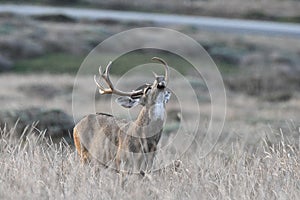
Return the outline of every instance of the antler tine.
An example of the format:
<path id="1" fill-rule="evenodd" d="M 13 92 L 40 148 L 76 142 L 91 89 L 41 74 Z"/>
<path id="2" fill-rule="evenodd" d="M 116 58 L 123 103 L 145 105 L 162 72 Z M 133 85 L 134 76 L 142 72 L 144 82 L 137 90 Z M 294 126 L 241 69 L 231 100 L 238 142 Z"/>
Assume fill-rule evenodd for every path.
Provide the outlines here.
<path id="1" fill-rule="evenodd" d="M 158 61 L 164 65 L 165 73 L 165 75 L 164 75 L 166 83 L 168 84 L 168 77 L 169 67 L 167 63 L 161 58 L 157 57 L 153 57 L 152 60 Z"/>
<path id="2" fill-rule="evenodd" d="M 96 75 L 94 75 L 94 80 L 99 89 L 99 93 L 102 94 L 112 94 L 113 88 L 109 85 L 110 88 L 106 89 L 96 80 Z M 101 64 L 99 67 L 99 74 L 107 83 L 108 84 L 110 80 L 108 79 L 107 81 L 107 71 L 103 72 L 102 69 Z M 110 61 L 107 67 L 108 68 L 111 63 Z"/>
<path id="3" fill-rule="evenodd" d="M 102 94 L 110 94 L 113 92 L 109 89 L 106 89 L 99 83 L 98 82 L 96 79 L 96 77 L 98 76 L 94 75 L 94 80 L 96 84 L 99 89 L 99 93 Z"/>
<path id="4" fill-rule="evenodd" d="M 109 61 L 109 62 L 105 70 L 104 74 L 107 76 L 109 76 L 109 71 L 111 67 L 112 61 Z"/>
<path id="5" fill-rule="evenodd" d="M 109 72 L 112 62 L 113 61 L 110 61 L 107 66 L 105 70 L 106 71 L 101 74 L 102 77 L 105 81 L 109 87 L 112 92 L 114 89 L 114 87 L 111 81 L 109 76 Z"/>
<path id="6" fill-rule="evenodd" d="M 99 70 L 99 72 L 100 76 L 104 79 L 109 88 L 105 89 L 101 84 L 97 82 L 96 78 L 96 74 L 94 77 L 95 82 L 99 89 L 100 94 L 116 94 L 122 96 L 132 96 L 140 94 L 143 91 L 141 90 L 135 90 L 131 92 L 124 92 L 115 88 L 114 88 L 113 84 L 110 79 L 109 74 L 110 76 L 109 72 L 111 67 L 112 62 L 110 61 L 107 66 L 104 73 L 103 73 L 100 65 Z"/>

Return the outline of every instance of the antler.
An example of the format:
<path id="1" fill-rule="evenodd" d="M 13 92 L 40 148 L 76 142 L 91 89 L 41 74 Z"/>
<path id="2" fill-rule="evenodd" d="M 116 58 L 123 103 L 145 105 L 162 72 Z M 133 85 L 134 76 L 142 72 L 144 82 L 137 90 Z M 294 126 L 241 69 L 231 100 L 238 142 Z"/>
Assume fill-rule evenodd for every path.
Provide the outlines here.
<path id="1" fill-rule="evenodd" d="M 99 72 L 100 76 L 104 79 L 107 84 L 109 88 L 104 88 L 96 79 L 96 75 L 94 75 L 94 80 L 99 89 L 100 94 L 116 94 L 122 96 L 133 96 L 137 95 L 142 94 L 142 90 L 134 90 L 131 92 L 124 92 L 115 88 L 114 88 L 113 84 L 110 79 L 109 77 L 109 73 L 112 62 L 110 61 L 108 64 L 104 73 L 102 73 L 102 69 L 100 65 L 99 70 Z"/>
<path id="2" fill-rule="evenodd" d="M 167 63 L 161 58 L 157 57 L 153 57 L 152 60 L 155 60 L 160 62 L 164 65 L 165 73 L 164 77 L 165 77 L 166 84 L 168 84 L 168 76 L 169 68 Z"/>

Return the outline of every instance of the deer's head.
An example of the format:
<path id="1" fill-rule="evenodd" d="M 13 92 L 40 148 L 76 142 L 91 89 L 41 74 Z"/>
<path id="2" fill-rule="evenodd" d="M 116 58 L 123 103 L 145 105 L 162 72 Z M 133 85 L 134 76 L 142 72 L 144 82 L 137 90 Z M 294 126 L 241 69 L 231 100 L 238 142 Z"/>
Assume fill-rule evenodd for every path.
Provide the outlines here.
<path id="1" fill-rule="evenodd" d="M 168 73 L 169 69 L 167 63 L 163 59 L 156 57 L 152 58 L 152 59 L 160 62 L 164 65 L 165 73 L 162 77 L 155 74 L 155 81 L 151 84 L 145 84 L 139 87 L 135 90 L 131 92 L 124 92 L 119 90 L 115 88 L 110 80 L 109 76 L 109 72 L 111 64 L 111 61 L 108 65 L 104 73 L 103 74 L 100 66 L 99 68 L 99 72 L 101 76 L 106 82 L 109 88 L 105 89 L 103 86 L 98 83 L 95 75 L 95 81 L 99 89 L 100 94 L 115 94 L 121 96 L 116 99 L 117 103 L 123 107 L 130 108 L 139 104 L 143 106 L 149 107 L 153 106 L 157 104 L 164 106 L 168 101 L 171 95 L 171 93 L 167 90 L 168 78 Z"/>

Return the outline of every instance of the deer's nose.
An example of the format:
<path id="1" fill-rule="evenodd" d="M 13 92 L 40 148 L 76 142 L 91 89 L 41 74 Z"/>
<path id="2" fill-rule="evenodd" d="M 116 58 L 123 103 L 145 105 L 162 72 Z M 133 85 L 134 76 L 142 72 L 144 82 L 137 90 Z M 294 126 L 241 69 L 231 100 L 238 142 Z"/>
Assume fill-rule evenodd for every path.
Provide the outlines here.
<path id="1" fill-rule="evenodd" d="M 162 81 L 158 83 L 157 88 L 160 89 L 164 89 L 166 86 L 166 82 L 164 81 Z"/>

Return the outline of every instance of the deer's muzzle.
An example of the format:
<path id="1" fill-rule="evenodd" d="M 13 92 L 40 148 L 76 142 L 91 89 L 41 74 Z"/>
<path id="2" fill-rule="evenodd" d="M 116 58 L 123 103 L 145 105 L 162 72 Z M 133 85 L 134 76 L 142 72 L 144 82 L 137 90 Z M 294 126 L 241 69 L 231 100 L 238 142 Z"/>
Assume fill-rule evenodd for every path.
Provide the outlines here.
<path id="1" fill-rule="evenodd" d="M 166 82 L 164 81 L 162 81 L 158 83 L 157 88 L 160 89 L 164 89 L 166 86 Z"/>

